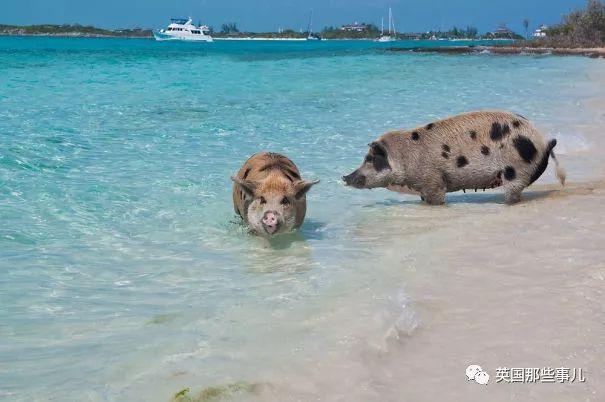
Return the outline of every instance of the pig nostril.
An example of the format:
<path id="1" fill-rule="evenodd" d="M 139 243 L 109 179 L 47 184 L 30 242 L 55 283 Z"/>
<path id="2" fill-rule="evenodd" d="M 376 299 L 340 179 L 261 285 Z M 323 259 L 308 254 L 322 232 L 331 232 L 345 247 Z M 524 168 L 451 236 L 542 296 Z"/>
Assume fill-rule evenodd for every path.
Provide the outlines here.
<path id="1" fill-rule="evenodd" d="M 270 227 L 274 227 L 278 225 L 279 221 L 279 220 L 275 212 L 269 211 L 267 212 L 266 212 L 262 219 L 262 223 L 267 226 Z"/>

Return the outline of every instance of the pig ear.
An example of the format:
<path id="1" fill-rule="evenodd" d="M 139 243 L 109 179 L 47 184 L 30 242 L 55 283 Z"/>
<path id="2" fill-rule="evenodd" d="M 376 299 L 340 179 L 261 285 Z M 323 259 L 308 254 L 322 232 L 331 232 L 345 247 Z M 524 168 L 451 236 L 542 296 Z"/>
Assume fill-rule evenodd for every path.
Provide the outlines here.
<path id="1" fill-rule="evenodd" d="M 295 197 L 297 200 L 303 197 L 309 190 L 312 186 L 320 182 L 320 180 L 316 180 L 312 181 L 300 181 L 296 182 L 294 186 L 295 190 Z"/>
<path id="2" fill-rule="evenodd" d="M 253 196 L 256 189 L 256 185 L 254 183 L 247 180 L 243 180 L 235 177 L 231 177 L 231 180 L 236 184 L 249 196 Z"/>

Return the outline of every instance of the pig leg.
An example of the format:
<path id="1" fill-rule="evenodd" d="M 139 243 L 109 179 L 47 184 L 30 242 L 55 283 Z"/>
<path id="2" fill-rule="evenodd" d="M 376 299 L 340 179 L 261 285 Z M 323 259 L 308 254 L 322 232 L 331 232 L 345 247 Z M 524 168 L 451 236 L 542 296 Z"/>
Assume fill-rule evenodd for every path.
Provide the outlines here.
<path id="1" fill-rule="evenodd" d="M 513 181 L 505 183 L 504 188 L 505 193 L 504 197 L 505 199 L 505 203 L 511 205 L 516 203 L 521 200 L 521 194 L 523 189 L 528 185 L 519 179 Z"/>
<path id="2" fill-rule="evenodd" d="M 511 205 L 516 203 L 520 201 L 521 199 L 521 194 L 524 187 L 523 186 L 519 186 L 507 185 L 509 186 L 505 186 L 505 203 Z"/>
<path id="3" fill-rule="evenodd" d="M 445 191 L 443 190 L 439 192 L 425 193 L 425 195 L 421 196 L 427 204 L 432 205 L 440 205 L 444 204 L 445 200 Z"/>
<path id="4" fill-rule="evenodd" d="M 443 182 L 434 182 L 424 187 L 421 192 L 421 199 L 430 205 L 439 205 L 444 204 L 446 190 Z"/>

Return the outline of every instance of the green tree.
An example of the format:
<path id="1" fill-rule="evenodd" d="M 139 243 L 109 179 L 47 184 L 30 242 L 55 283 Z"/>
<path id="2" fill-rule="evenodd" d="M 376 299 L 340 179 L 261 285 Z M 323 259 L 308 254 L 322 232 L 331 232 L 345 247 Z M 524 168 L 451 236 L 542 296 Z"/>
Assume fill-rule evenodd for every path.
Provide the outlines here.
<path id="1" fill-rule="evenodd" d="M 221 31 L 221 33 L 226 34 L 230 34 L 239 33 L 239 29 L 237 28 L 237 24 L 234 22 L 230 22 L 232 23 L 226 23 L 222 24 Z"/>
<path id="2" fill-rule="evenodd" d="M 600 47 L 605 46 L 605 4 L 599 0 L 587 0 L 585 9 L 574 11 L 563 17 L 563 22 L 550 28 L 547 32 L 547 39 L 538 42 L 549 46 L 566 47 Z"/>

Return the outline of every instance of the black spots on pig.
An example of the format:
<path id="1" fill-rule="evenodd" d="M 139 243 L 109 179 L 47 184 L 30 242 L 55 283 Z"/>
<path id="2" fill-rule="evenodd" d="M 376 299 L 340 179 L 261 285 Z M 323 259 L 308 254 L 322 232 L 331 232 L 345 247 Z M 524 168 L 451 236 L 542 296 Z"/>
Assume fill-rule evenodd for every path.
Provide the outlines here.
<path id="1" fill-rule="evenodd" d="M 460 156 L 458 156 L 457 160 L 456 158 L 456 163 L 457 167 L 461 168 L 467 165 L 468 163 L 468 161 L 466 157 L 462 155 Z"/>
<path id="2" fill-rule="evenodd" d="M 387 158 L 386 148 L 382 142 L 378 141 L 371 144 L 371 151 L 366 158 L 366 161 L 372 164 L 377 172 L 390 168 L 390 165 Z"/>
<path id="3" fill-rule="evenodd" d="M 516 177 L 516 170 L 512 167 L 507 165 L 504 171 L 504 178 L 509 181 L 511 181 L 515 179 Z"/>
<path id="4" fill-rule="evenodd" d="M 477 132 L 475 130 L 471 130 L 469 133 L 470 138 L 474 140 L 476 140 L 477 136 Z"/>
<path id="5" fill-rule="evenodd" d="M 246 180 L 248 176 L 251 171 L 251 169 L 249 166 L 245 171 L 242 177 L 244 181 L 245 180 Z"/>
<path id="6" fill-rule="evenodd" d="M 502 123 L 494 122 L 491 127 L 490 132 L 490 138 L 494 141 L 500 141 L 504 137 L 510 133 L 510 128 L 508 124 L 506 123 L 500 124 Z"/>
<path id="7" fill-rule="evenodd" d="M 505 123 L 501 125 L 502 129 L 503 136 L 508 135 L 510 132 L 510 128 L 508 124 Z"/>
<path id="8" fill-rule="evenodd" d="M 443 158 L 448 159 L 449 159 L 451 149 L 449 145 L 445 144 L 442 145 L 442 150 L 443 150 L 442 154 L 441 154 Z"/>
<path id="9" fill-rule="evenodd" d="M 537 154 L 537 150 L 532 141 L 528 138 L 524 136 L 520 135 L 513 139 L 513 144 L 519 154 L 523 160 L 527 163 L 531 163 Z"/>
<path id="10" fill-rule="evenodd" d="M 486 156 L 488 156 L 490 154 L 490 150 L 489 147 L 488 147 L 484 145 L 484 146 L 481 147 L 481 153 Z"/>
<path id="11" fill-rule="evenodd" d="M 411 136 L 411 139 L 414 141 L 418 141 L 420 137 L 419 133 L 416 131 L 414 131 Z"/>
<path id="12" fill-rule="evenodd" d="M 515 128 L 519 128 L 521 124 L 521 121 L 519 120 L 514 120 L 512 123 L 513 127 Z"/>
<path id="13" fill-rule="evenodd" d="M 430 123 L 428 124 L 424 127 L 428 130 L 430 130 L 434 128 L 434 123 Z"/>
<path id="14" fill-rule="evenodd" d="M 390 168 L 390 166 L 386 158 L 387 157 L 376 156 L 373 161 L 373 165 L 377 172 L 379 172 L 385 169 Z"/>

